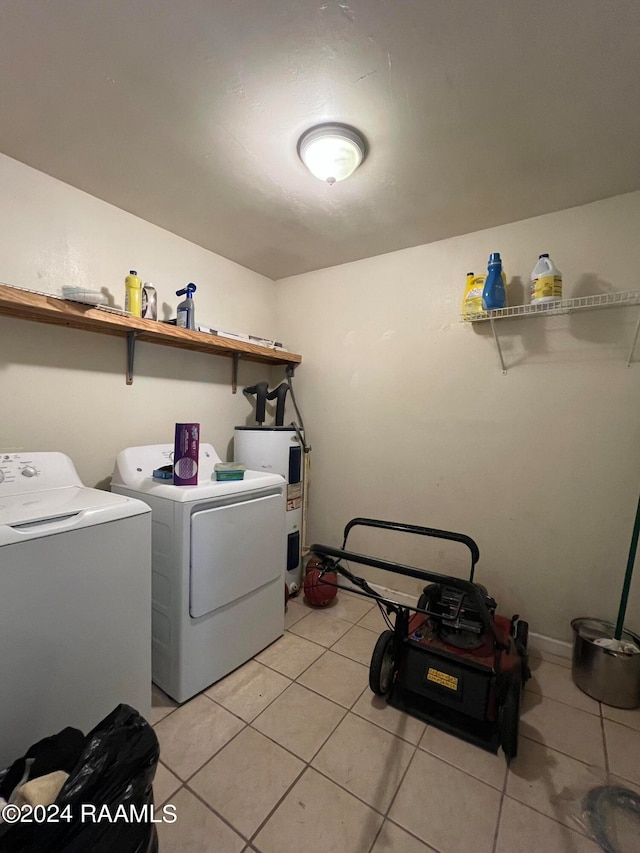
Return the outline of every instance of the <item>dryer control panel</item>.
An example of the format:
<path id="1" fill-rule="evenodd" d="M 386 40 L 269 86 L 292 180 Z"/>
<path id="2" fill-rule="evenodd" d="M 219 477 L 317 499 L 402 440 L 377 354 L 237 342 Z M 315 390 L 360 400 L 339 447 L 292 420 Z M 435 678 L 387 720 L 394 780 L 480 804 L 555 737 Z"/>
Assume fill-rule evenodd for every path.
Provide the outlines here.
<path id="1" fill-rule="evenodd" d="M 142 446 L 125 449 L 118 454 L 112 480 L 113 484 L 141 489 L 146 481 L 152 480 L 154 470 L 173 463 L 174 449 L 174 444 L 164 444 L 160 445 Z M 201 442 L 199 446 L 198 473 L 198 484 L 211 483 L 214 478 L 214 465 L 222 461 L 211 444 Z"/>
<path id="2" fill-rule="evenodd" d="M 19 453 L 0 453 L 0 496 L 13 495 L 36 491 L 40 492 L 50 489 L 82 485 L 71 459 L 64 454 L 57 452 L 21 452 Z"/>

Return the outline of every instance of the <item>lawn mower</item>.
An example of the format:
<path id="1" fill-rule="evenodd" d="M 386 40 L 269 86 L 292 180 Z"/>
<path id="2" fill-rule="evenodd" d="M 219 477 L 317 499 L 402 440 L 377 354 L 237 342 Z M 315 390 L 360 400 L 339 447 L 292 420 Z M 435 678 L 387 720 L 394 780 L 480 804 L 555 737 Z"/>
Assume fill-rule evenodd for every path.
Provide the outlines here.
<path id="1" fill-rule="evenodd" d="M 314 543 L 310 549 L 319 564 L 323 582 L 375 600 L 388 626 L 375 643 L 370 665 L 369 682 L 372 692 L 385 698 L 390 705 L 424 721 L 494 753 L 501 747 L 508 761 L 517 754 L 520 698 L 525 681 L 530 675 L 527 659 L 528 624 L 516 615 L 509 619 L 496 614 L 496 603 L 484 586 L 473 581 L 479 550 L 474 540 L 463 534 L 420 526 L 366 518 L 353 518 L 345 527 L 342 549 Z M 357 525 L 448 540 L 466 545 L 471 553 L 471 568 L 469 581 L 345 550 L 349 534 Z M 399 603 L 383 596 L 344 565 L 343 561 L 365 565 L 419 579 L 427 583 L 415 607 Z M 338 583 L 340 576 L 350 581 L 350 586 Z M 390 613 L 395 614 L 395 624 L 391 622 Z"/>

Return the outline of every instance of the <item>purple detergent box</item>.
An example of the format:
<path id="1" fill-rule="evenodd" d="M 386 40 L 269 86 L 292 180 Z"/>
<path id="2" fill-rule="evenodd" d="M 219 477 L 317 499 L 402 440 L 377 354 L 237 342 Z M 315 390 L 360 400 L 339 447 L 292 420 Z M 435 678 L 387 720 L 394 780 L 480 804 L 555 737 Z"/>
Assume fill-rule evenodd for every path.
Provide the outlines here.
<path id="1" fill-rule="evenodd" d="M 183 486 L 198 485 L 198 469 L 200 425 L 196 423 L 176 423 L 175 430 L 173 484 Z"/>

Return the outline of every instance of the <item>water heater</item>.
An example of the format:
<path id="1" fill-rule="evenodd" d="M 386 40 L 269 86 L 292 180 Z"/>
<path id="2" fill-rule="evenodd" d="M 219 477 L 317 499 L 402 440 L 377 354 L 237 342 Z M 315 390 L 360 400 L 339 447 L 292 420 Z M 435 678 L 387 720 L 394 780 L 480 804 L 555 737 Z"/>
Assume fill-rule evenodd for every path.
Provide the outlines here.
<path id="1" fill-rule="evenodd" d="M 285 581 L 290 594 L 294 594 L 300 590 L 302 581 L 302 524 L 303 502 L 303 451 L 295 426 L 239 426 L 235 428 L 234 445 L 234 461 L 245 465 L 247 469 L 280 474 L 286 479 L 286 554 Z"/>

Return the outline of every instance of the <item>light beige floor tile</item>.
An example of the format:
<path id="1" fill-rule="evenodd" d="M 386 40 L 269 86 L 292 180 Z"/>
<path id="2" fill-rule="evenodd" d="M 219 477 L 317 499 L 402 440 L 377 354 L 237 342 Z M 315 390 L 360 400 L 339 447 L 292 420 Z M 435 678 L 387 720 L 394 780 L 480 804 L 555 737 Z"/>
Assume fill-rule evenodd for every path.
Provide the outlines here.
<path id="1" fill-rule="evenodd" d="M 261 714 L 253 722 L 252 726 L 304 760 L 309 761 L 316 753 L 346 713 L 344 708 L 297 684 L 292 684 Z"/>
<path id="2" fill-rule="evenodd" d="M 443 853 L 459 853 L 464 850 L 472 850 L 476 853 L 491 853 L 497 824 L 501 794 L 493 788 L 421 750 L 417 750 L 389 812 L 391 819 Z M 429 785 L 427 780 L 432 780 L 433 784 Z"/>
<path id="3" fill-rule="evenodd" d="M 298 683 L 347 708 L 351 707 L 368 684 L 369 671 L 367 667 L 329 651 L 327 651 L 297 679 Z"/>
<path id="4" fill-rule="evenodd" d="M 173 773 L 160 762 L 158 762 L 153 783 L 154 804 L 157 806 L 165 802 L 181 787 L 182 783 Z"/>
<path id="5" fill-rule="evenodd" d="M 154 684 L 152 684 L 152 695 L 151 724 L 154 725 L 166 716 L 179 705 Z"/>
<path id="6" fill-rule="evenodd" d="M 260 713 L 279 695 L 289 686 L 291 680 L 260 663 L 251 660 L 208 689 L 205 694 L 245 721 L 250 722 Z"/>
<path id="7" fill-rule="evenodd" d="M 284 628 L 288 629 L 300 619 L 307 615 L 307 609 L 302 603 L 302 597 L 300 596 L 294 600 L 290 599 L 286 606 Z"/>
<path id="8" fill-rule="evenodd" d="M 501 791 L 503 789 L 506 776 L 507 764 L 503 753 L 493 754 L 438 729 L 433 726 L 427 726 L 419 745 L 423 749 L 455 766 L 482 781 Z"/>
<path id="9" fill-rule="evenodd" d="M 529 691 L 525 691 L 522 698 L 520 726 L 520 734 L 565 753 L 586 763 L 605 767 L 604 748 L 600 717 Z"/>
<path id="10" fill-rule="evenodd" d="M 430 853 L 434 849 L 429 847 L 406 832 L 405 830 L 386 820 L 383 825 L 371 853 L 400 853 Z"/>
<path id="11" fill-rule="evenodd" d="M 214 814 L 188 790 L 182 789 L 175 795 L 173 802 L 176 807 L 176 823 L 157 823 L 160 850 L 164 853 L 210 853 L 214 851 L 221 853 L 239 853 L 244 850 L 246 842 Z"/>
<path id="12" fill-rule="evenodd" d="M 600 849 L 599 845 L 580 834 L 508 797 L 504 798 L 495 853 L 533 853 L 538 850 L 548 853 L 596 853 Z"/>
<path id="13" fill-rule="evenodd" d="M 330 605 L 325 608 L 331 616 L 343 619 L 351 623 L 356 623 L 376 605 L 371 600 L 364 597 L 360 597 L 346 593 L 340 590 L 337 596 Z"/>
<path id="14" fill-rule="evenodd" d="M 425 731 L 426 725 L 421 721 L 401 711 L 394 708 L 387 703 L 385 698 L 374 694 L 367 688 L 352 707 L 352 712 L 368 720 L 395 735 L 413 744 L 417 744 Z"/>
<path id="15" fill-rule="evenodd" d="M 312 766 L 379 811 L 386 812 L 407 768 L 415 747 L 361 718 L 349 713 L 343 720 L 313 760 Z"/>
<path id="16" fill-rule="evenodd" d="M 244 727 L 243 722 L 204 695 L 200 695 L 176 710 L 158 723 L 155 729 L 160 745 L 160 757 L 163 763 L 182 780 L 187 779 Z"/>
<path id="17" fill-rule="evenodd" d="M 369 667 L 373 650 L 379 636 L 378 634 L 355 625 L 332 646 L 331 650 L 335 652 L 358 662 Z"/>
<path id="18" fill-rule="evenodd" d="M 378 606 L 374 603 L 374 605 L 368 613 L 357 622 L 359 626 L 373 631 L 379 634 L 388 627 L 382 615 Z M 395 618 L 392 613 L 390 617 L 392 624 L 395 624 Z"/>
<path id="19" fill-rule="evenodd" d="M 571 657 L 566 657 L 543 651 L 536 649 L 530 649 L 530 663 L 536 664 L 536 660 L 541 660 L 556 664 L 571 669 L 572 663 Z"/>
<path id="20" fill-rule="evenodd" d="M 189 782 L 191 788 L 246 837 L 253 834 L 304 768 L 304 763 L 258 732 L 248 726 L 196 774 Z"/>
<path id="21" fill-rule="evenodd" d="M 332 645 L 351 628 L 351 623 L 339 618 L 331 616 L 325 609 L 315 610 L 294 624 L 290 630 L 291 633 L 328 648 Z"/>
<path id="22" fill-rule="evenodd" d="M 640 784 L 635 784 L 614 774 L 610 773 L 609 776 L 609 783 L 610 785 L 622 787 L 631 790 L 635 793 L 640 794 Z"/>
<path id="23" fill-rule="evenodd" d="M 342 587 L 338 593 L 342 596 L 356 598 L 363 600 L 362 596 L 357 592 L 360 588 L 352 584 L 346 577 L 340 576 L 339 581 Z"/>
<path id="24" fill-rule="evenodd" d="M 584 834 L 582 802 L 585 796 L 592 788 L 606 784 L 606 772 L 600 767 L 591 767 L 569 756 L 543 746 L 522 736 L 519 742 L 518 755 L 510 764 L 505 792 L 510 797 Z"/>
<path id="25" fill-rule="evenodd" d="M 611 773 L 640 785 L 640 732 L 612 721 L 604 720 L 604 727 L 609 765 L 609 769 Z"/>
<path id="26" fill-rule="evenodd" d="M 256 656 L 256 660 L 290 678 L 295 679 L 325 652 L 324 647 L 286 632 L 283 636 Z"/>
<path id="27" fill-rule="evenodd" d="M 602 703 L 602 714 L 605 718 L 640 731 L 640 708 L 630 710 L 617 708 Z"/>
<path id="28" fill-rule="evenodd" d="M 357 799 L 309 767 L 288 794 L 253 841 L 253 846 L 261 853 L 351 853 L 362 853 L 369 850 L 382 822 L 382 817 Z"/>
<path id="29" fill-rule="evenodd" d="M 600 713 L 600 703 L 587 695 L 576 686 L 571 677 L 571 670 L 563 666 L 539 659 L 531 661 L 530 665 L 532 676 L 525 685 L 525 690 L 533 692 L 591 713 L 598 717 Z"/>

